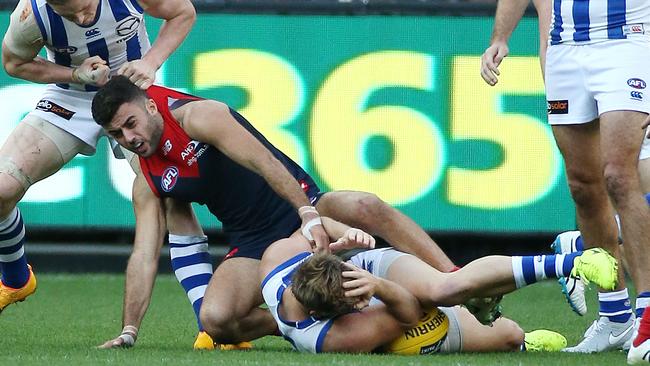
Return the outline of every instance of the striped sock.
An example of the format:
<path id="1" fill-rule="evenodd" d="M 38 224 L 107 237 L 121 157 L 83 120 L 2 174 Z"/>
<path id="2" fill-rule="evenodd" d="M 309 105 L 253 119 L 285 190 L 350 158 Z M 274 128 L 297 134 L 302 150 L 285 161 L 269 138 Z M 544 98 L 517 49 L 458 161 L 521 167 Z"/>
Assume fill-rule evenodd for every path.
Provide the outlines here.
<path id="1" fill-rule="evenodd" d="M 642 292 L 638 294 L 637 295 L 637 296 L 635 304 L 635 314 L 638 319 L 640 319 L 643 315 L 644 309 L 650 305 L 650 292 Z"/>
<path id="2" fill-rule="evenodd" d="M 170 233 L 169 237 L 171 264 L 177 279 L 184 289 L 193 307 L 199 329 L 201 332 L 203 329 L 199 316 L 200 309 L 205 292 L 213 272 L 211 258 L 208 251 L 208 241 L 206 236 L 189 236 L 175 235 Z"/>
<path id="3" fill-rule="evenodd" d="M 27 266 L 27 261 L 24 252 L 24 242 L 25 230 L 22 217 L 17 206 L 9 215 L 8 217 L 0 222 L 0 269 L 2 276 L 2 283 L 7 286 L 13 288 L 21 288 L 26 284 L 29 278 L 29 270 Z"/>
<path id="4" fill-rule="evenodd" d="M 622 290 L 613 292 L 598 292 L 599 304 L 599 315 L 602 317 L 607 317 L 611 322 L 624 323 L 628 321 L 632 315 L 632 311 L 627 288 Z"/>
<path id="5" fill-rule="evenodd" d="M 551 255 L 525 256 L 512 256 L 512 263 L 513 273 L 517 289 L 545 279 L 550 278 L 566 277 L 569 276 L 573 268 L 574 259 L 583 253 L 579 252 Z"/>

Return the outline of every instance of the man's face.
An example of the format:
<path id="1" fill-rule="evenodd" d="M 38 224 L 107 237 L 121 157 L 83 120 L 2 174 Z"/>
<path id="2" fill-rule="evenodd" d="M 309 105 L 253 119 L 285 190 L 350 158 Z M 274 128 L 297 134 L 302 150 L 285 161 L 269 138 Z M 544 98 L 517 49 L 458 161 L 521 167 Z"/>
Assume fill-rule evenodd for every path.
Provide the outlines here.
<path id="1" fill-rule="evenodd" d="M 125 103 L 121 105 L 108 125 L 104 127 L 108 134 L 112 137 L 122 146 L 142 157 L 148 157 L 154 154 L 158 146 L 162 134 L 163 126 L 162 116 L 158 112 L 154 101 L 149 98 L 144 101 L 138 100 L 129 103 Z"/>
<path id="2" fill-rule="evenodd" d="M 99 0 L 48 0 L 48 3 L 57 14 L 79 25 L 90 25 L 95 19 Z"/>

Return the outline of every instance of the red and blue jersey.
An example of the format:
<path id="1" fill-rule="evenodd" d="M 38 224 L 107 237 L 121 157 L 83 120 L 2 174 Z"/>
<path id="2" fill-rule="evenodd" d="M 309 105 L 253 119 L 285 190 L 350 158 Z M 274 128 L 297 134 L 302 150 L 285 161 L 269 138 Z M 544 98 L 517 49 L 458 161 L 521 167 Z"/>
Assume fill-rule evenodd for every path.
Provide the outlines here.
<path id="1" fill-rule="evenodd" d="M 146 93 L 155 101 L 164 121 L 163 133 L 156 152 L 148 158 L 139 157 L 142 171 L 154 193 L 161 197 L 170 197 L 187 202 L 194 202 L 205 205 L 222 222 L 224 230 L 227 234 L 236 235 L 240 244 L 252 241 L 264 231 L 275 230 L 277 225 L 286 223 L 288 217 L 291 227 L 287 230 L 295 230 L 300 221 L 294 208 L 271 188 L 264 178 L 234 161 L 213 146 L 190 138 L 170 112 L 170 107 L 175 103 L 199 100 L 200 98 L 158 86 L 151 86 Z M 276 148 L 267 140 L 243 117 L 231 108 L 230 112 L 235 121 L 241 125 L 268 149 L 287 169 L 301 185 L 309 197 L 315 199 L 318 195 L 318 188 L 310 176 L 297 164 Z"/>

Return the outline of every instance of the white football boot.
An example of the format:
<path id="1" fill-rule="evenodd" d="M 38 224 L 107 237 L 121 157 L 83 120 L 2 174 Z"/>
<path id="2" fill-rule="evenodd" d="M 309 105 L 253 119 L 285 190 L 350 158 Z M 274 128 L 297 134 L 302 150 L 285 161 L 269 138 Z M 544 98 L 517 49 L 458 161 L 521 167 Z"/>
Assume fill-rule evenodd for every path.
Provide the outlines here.
<path id="1" fill-rule="evenodd" d="M 627 356 L 627 362 L 629 365 L 642 364 L 650 364 L 650 340 L 646 340 L 637 347 L 632 344 Z"/>
<path id="2" fill-rule="evenodd" d="M 601 317 L 590 326 L 585 333 L 585 337 L 577 346 L 565 348 L 562 352 L 581 353 L 594 353 L 612 350 L 622 349 L 627 341 L 633 337 L 635 319 L 632 315 L 627 322 L 623 323 L 612 322 L 606 317 Z"/>
<path id="3" fill-rule="evenodd" d="M 559 277 L 558 282 L 569 305 L 574 312 L 581 316 L 585 315 L 587 312 L 587 304 L 585 298 L 583 281 L 578 277 Z M 556 254 L 563 254 L 576 252 L 576 240 L 581 235 L 579 231 L 567 231 L 569 232 L 560 233 L 551 245 L 551 247 Z"/>

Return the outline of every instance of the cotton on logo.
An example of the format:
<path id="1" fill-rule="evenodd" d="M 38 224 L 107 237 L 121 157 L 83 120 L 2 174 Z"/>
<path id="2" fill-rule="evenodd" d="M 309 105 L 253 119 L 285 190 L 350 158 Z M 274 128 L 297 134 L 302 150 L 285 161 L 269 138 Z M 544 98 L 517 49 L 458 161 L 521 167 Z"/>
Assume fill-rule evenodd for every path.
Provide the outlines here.
<path id="1" fill-rule="evenodd" d="M 179 172 L 177 168 L 173 166 L 166 168 L 161 177 L 161 186 L 164 191 L 168 192 L 173 189 L 173 188 L 177 182 L 178 178 Z"/>

